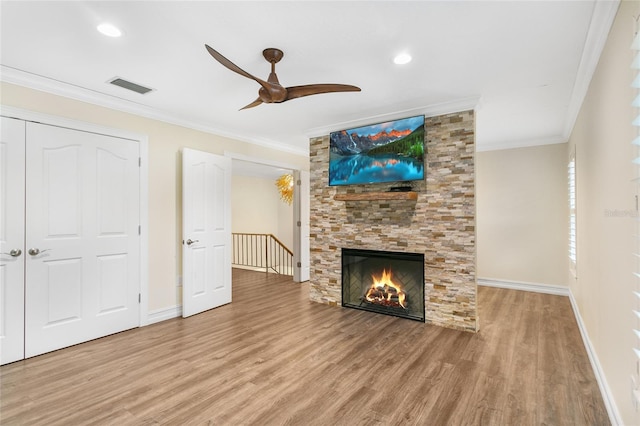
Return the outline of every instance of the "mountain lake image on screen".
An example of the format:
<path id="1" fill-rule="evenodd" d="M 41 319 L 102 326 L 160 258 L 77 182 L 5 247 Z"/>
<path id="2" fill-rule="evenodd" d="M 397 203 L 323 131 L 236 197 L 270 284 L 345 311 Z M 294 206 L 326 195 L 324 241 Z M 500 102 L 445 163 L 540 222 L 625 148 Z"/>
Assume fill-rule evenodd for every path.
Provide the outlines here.
<path id="1" fill-rule="evenodd" d="M 330 133 L 329 182 L 329 186 L 413 181 L 424 179 L 425 130 L 424 121 L 424 116 L 417 116 L 360 127 Z"/>

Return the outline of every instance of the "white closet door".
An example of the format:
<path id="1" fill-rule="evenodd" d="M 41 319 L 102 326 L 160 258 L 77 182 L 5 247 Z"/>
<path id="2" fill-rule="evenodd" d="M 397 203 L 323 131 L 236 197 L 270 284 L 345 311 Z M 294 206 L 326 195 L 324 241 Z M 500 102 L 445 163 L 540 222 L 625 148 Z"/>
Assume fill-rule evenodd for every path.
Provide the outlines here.
<path id="1" fill-rule="evenodd" d="M 24 246 L 25 160 L 25 121 L 2 117 L 0 124 L 1 133 L 0 142 L 0 365 L 16 361 L 24 358 L 24 266 L 25 259 Z"/>
<path id="2" fill-rule="evenodd" d="M 139 325 L 139 276 L 140 248 L 138 231 L 139 221 L 139 147 L 136 141 L 34 123 L 27 123 L 26 224 L 26 279 L 25 356 L 29 357 L 135 327 Z"/>

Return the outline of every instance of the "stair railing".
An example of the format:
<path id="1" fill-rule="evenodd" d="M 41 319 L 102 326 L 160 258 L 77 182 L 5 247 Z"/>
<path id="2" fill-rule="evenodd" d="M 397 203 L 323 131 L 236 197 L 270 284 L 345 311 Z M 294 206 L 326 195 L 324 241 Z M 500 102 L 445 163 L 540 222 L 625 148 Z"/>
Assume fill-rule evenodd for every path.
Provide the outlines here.
<path id="1" fill-rule="evenodd" d="M 286 275 L 293 275 L 293 252 L 272 234 L 232 233 L 233 252 L 232 261 L 232 265 L 237 266 L 264 269 L 267 273 L 271 272 Z"/>

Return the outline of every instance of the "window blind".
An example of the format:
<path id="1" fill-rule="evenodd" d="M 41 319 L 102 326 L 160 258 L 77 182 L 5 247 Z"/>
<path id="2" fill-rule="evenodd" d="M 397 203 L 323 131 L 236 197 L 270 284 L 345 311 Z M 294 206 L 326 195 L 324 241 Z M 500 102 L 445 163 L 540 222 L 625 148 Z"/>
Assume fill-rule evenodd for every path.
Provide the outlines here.
<path id="1" fill-rule="evenodd" d="M 577 248 L 576 237 L 577 229 L 576 206 L 576 167 L 575 150 L 570 157 L 568 165 L 568 180 L 569 202 L 569 250 L 570 270 L 576 277 L 577 273 Z"/>
<path id="2" fill-rule="evenodd" d="M 635 167 L 634 177 L 633 181 L 635 196 L 635 206 L 634 253 L 632 254 L 634 258 L 634 288 L 632 297 L 634 301 L 633 314 L 633 332 L 635 337 L 633 350 L 635 354 L 635 365 L 631 367 L 633 372 L 631 378 L 633 384 L 634 404 L 640 404 L 640 380 L 639 376 L 640 372 L 640 224 L 638 216 L 638 190 L 640 183 L 640 34 L 636 33 L 632 42 L 631 49 L 636 53 L 631 65 L 634 75 L 631 85 L 635 97 L 631 105 L 633 109 L 633 119 L 632 123 L 634 137 L 632 141 L 634 148 L 631 160 Z"/>

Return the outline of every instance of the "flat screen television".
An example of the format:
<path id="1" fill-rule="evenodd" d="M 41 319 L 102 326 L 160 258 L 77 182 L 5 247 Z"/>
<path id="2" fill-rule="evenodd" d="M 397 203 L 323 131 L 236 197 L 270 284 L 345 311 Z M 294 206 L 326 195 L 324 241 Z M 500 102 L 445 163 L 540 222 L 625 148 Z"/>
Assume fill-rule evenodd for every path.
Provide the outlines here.
<path id="1" fill-rule="evenodd" d="M 416 181 L 424 179 L 424 139 L 425 133 L 424 116 L 417 116 L 364 126 L 330 133 L 329 182 L 329 186 Z"/>

